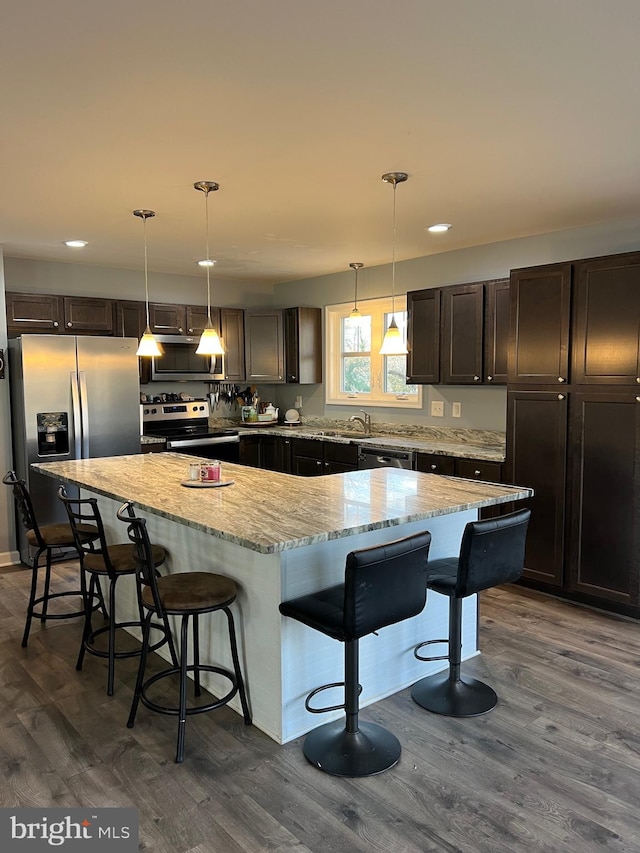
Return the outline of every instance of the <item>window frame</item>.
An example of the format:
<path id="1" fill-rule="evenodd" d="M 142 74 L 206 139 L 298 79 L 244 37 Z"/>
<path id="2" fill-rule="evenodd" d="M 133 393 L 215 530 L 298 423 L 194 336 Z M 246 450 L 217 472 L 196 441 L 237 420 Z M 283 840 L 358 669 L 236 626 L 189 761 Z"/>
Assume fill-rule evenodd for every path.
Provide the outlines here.
<path id="1" fill-rule="evenodd" d="M 372 387 L 371 392 L 358 393 L 354 395 L 341 391 L 341 385 L 343 362 L 342 339 L 342 320 L 348 317 L 353 307 L 353 302 L 325 306 L 325 404 L 360 407 L 364 405 L 415 410 L 423 408 L 423 386 L 418 385 L 416 394 L 404 396 L 383 391 L 385 357 L 377 351 L 382 344 L 382 339 L 385 329 L 385 314 L 390 314 L 394 309 L 396 314 L 406 312 L 406 295 L 395 296 L 395 301 L 390 297 L 384 297 L 358 301 L 358 307 L 362 314 L 372 316 L 372 351 L 368 354 L 371 359 L 371 371 Z"/>

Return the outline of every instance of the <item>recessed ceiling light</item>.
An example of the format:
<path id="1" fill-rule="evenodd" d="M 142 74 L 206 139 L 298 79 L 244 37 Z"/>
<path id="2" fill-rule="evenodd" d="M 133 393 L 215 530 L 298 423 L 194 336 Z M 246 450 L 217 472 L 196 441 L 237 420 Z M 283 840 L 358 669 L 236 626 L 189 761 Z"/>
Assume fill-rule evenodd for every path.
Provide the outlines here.
<path id="1" fill-rule="evenodd" d="M 428 226 L 427 230 L 432 233 L 441 233 L 446 232 L 452 228 L 452 225 L 447 223 L 441 223 Z"/>
<path id="2" fill-rule="evenodd" d="M 67 240 L 69 241 L 64 241 L 64 245 L 71 248 L 83 248 L 89 243 L 84 240 Z"/>
<path id="3" fill-rule="evenodd" d="M 212 259 L 204 259 L 197 262 L 199 266 L 205 267 L 209 266 L 210 267 L 214 266 L 216 264 L 216 260 Z"/>

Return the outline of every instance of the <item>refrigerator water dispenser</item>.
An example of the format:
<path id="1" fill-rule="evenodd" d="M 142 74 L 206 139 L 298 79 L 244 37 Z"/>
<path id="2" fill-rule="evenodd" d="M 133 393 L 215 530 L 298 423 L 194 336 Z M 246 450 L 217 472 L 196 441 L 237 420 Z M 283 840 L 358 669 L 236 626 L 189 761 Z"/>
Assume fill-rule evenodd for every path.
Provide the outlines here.
<path id="1" fill-rule="evenodd" d="M 64 412 L 36 413 L 37 424 L 38 456 L 46 456 L 64 454 L 69 452 L 69 441 L 68 414 Z"/>

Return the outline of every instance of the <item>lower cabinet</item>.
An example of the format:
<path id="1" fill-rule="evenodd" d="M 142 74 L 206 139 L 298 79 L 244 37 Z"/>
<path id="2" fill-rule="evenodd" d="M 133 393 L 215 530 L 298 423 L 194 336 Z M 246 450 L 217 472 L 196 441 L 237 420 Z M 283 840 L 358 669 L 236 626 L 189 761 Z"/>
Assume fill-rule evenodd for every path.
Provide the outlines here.
<path id="1" fill-rule="evenodd" d="M 291 473 L 291 453 L 292 439 L 280 436 L 266 435 L 260 437 L 260 467 L 269 470 L 285 473 Z"/>
<path id="2" fill-rule="evenodd" d="M 425 473 L 430 473 L 449 476 L 457 476 L 468 479 L 475 479 L 487 482 L 499 483 L 503 481 L 502 464 L 497 462 L 445 456 L 438 454 L 418 453 L 416 459 L 416 470 Z M 501 506 L 480 509 L 480 518 L 487 518 L 494 517 L 500 514 Z"/>
<path id="3" fill-rule="evenodd" d="M 292 468 L 291 473 L 301 476 L 316 476 L 325 474 L 344 473 L 350 471 L 357 470 L 357 446 L 352 444 L 344 444 L 333 442 L 294 438 L 292 442 Z"/>

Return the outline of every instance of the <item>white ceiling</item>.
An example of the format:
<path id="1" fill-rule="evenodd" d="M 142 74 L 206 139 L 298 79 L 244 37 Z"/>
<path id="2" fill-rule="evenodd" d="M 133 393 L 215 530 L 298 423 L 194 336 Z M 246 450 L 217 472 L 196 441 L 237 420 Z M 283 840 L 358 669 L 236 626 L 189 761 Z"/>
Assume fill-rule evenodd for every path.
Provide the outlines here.
<path id="1" fill-rule="evenodd" d="M 640 208 L 640 0 L 222 0 L 15 0 L 4 4 L 0 22 L 0 240 L 6 255 L 138 269 L 142 264 L 142 224 L 130 211 L 143 206 L 158 213 L 148 224 L 149 269 L 197 275 L 196 260 L 205 256 L 204 196 L 193 189 L 194 180 L 218 180 L 221 190 L 210 196 L 212 254 L 221 278 L 276 282 L 346 270 L 352 260 L 371 266 L 391 261 L 392 188 L 379 180 L 383 172 L 402 169 L 411 177 L 397 189 L 397 259 L 638 215 Z M 442 220 L 455 225 L 447 235 L 429 236 L 424 227 Z M 61 241 L 79 236 L 90 242 L 84 250 L 68 250 Z"/>

